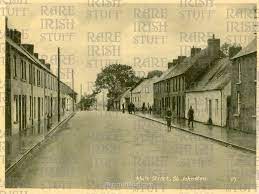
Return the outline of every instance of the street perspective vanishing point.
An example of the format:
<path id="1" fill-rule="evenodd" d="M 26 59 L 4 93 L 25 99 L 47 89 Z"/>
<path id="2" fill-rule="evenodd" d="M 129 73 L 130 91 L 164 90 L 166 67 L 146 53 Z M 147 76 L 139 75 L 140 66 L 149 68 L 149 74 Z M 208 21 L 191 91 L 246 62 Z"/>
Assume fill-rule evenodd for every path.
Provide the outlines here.
<path id="1" fill-rule="evenodd" d="M 146 3 L 115 0 L 90 0 L 79 2 L 59 1 L 51 3 L 20 0 L 7 5 L 4 9 L 2 43 L 5 57 L 2 74 L 6 83 L 2 88 L 4 95 L 3 121 L 5 125 L 5 188 L 104 189 L 128 189 L 136 191 L 162 191 L 168 189 L 197 189 L 252 190 L 256 189 L 256 128 L 257 48 L 257 3 L 219 3 L 215 0 L 181 0 L 164 3 L 157 1 Z"/>

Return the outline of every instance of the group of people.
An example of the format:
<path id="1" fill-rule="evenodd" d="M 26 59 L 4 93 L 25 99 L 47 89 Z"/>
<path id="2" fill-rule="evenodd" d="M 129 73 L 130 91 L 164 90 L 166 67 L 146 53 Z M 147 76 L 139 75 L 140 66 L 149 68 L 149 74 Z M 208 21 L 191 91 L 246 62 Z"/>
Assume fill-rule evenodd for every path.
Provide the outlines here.
<path id="1" fill-rule="evenodd" d="M 135 106 L 131 101 L 128 105 L 127 109 L 128 107 L 128 111 L 130 115 L 131 114 L 134 113 L 135 115 Z M 125 106 L 123 102 L 122 107 L 122 112 L 125 113 Z"/>
<path id="2" fill-rule="evenodd" d="M 166 112 L 166 114 L 165 118 L 167 122 L 168 133 L 169 132 L 171 131 L 171 126 L 172 128 L 171 123 L 172 117 L 172 113 L 169 107 Z M 191 123 L 191 129 L 193 129 L 194 112 L 193 108 L 192 107 L 191 105 L 188 111 L 188 126 L 189 128 Z"/>

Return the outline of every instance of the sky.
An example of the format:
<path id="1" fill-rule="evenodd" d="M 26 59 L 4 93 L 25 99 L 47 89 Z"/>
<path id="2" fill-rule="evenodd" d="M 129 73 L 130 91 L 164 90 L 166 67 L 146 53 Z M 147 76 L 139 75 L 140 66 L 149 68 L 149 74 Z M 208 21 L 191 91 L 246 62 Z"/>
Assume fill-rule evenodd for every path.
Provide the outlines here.
<path id="1" fill-rule="evenodd" d="M 56 73 L 57 67 L 57 47 L 60 47 L 61 55 L 65 55 L 61 60 L 61 68 L 63 72 L 61 78 L 65 82 L 71 85 L 71 71 L 74 71 L 74 85 L 76 92 L 80 93 L 80 87 L 82 83 L 82 93 L 91 93 L 92 87 L 97 75 L 104 67 L 107 60 L 111 60 L 107 64 L 114 62 L 132 66 L 138 76 L 146 76 L 149 71 L 156 70 L 166 70 L 168 62 L 180 55 L 184 55 L 189 56 L 191 46 L 205 48 L 208 40 L 214 33 L 216 38 L 220 38 L 222 42 L 237 43 L 244 47 L 253 39 L 254 34 L 250 28 L 253 18 L 250 13 L 254 6 L 253 4 L 210 4 L 209 1 L 200 1 L 209 3 L 207 5 L 179 4 L 173 3 L 155 4 L 127 3 L 118 5 L 114 3 L 114 7 L 102 6 L 91 7 L 86 3 L 77 3 L 73 4 L 69 3 L 58 4 L 48 3 L 44 4 L 36 3 L 17 5 L 17 7 L 26 9 L 25 15 L 17 13 L 15 16 L 8 16 L 8 24 L 10 28 L 15 28 L 23 32 L 22 43 L 30 43 L 35 45 L 35 51 L 50 64 L 53 72 Z M 112 35 L 113 42 L 98 39 L 96 34 L 102 32 L 109 32 L 105 35 Z M 61 34 L 65 37 L 64 40 L 58 40 L 48 39 L 49 34 L 57 36 Z M 147 42 L 141 43 L 141 36 L 149 37 L 149 41 L 154 37 L 153 42 Z M 104 18 L 96 18 L 96 14 L 103 14 Z M 106 13 L 111 13 L 111 17 L 104 17 Z M 66 9 L 58 12 L 53 11 L 58 9 Z M 142 26 L 142 28 L 134 29 L 137 25 Z M 88 38 L 89 34 L 94 35 L 90 40 Z M 100 52 L 103 47 L 106 52 L 102 53 Z M 150 15 L 143 15 L 143 10 Z M 93 56 L 94 49 L 99 49 Z M 72 38 L 66 35 L 72 33 Z M 71 6 L 70 13 L 67 9 Z M 93 64 L 95 60 L 99 63 Z M 148 24 L 154 25 L 151 28 Z M 112 1 L 103 1 L 107 3 Z M 47 26 L 45 22 L 49 22 Z M 58 24 L 54 25 L 56 21 Z"/>

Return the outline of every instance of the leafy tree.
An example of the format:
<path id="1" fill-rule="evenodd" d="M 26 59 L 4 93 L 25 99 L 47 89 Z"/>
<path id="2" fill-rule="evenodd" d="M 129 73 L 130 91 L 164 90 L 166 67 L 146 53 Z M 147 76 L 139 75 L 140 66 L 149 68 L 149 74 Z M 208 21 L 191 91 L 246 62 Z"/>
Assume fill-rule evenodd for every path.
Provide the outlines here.
<path id="1" fill-rule="evenodd" d="M 236 53 L 239 49 L 240 51 L 242 47 L 241 48 L 240 44 L 235 43 L 231 44 L 232 43 L 226 43 L 226 41 L 223 45 L 222 43 L 221 50 L 226 56 L 229 56 L 230 52 L 229 54 L 229 48 L 231 48 L 236 49 Z"/>
<path id="2" fill-rule="evenodd" d="M 81 108 L 85 109 L 89 110 L 88 109 L 94 105 L 96 101 L 95 96 L 94 94 L 89 94 L 91 95 L 87 95 L 83 97 L 82 98 L 79 103 L 81 107 Z"/>
<path id="3" fill-rule="evenodd" d="M 120 95 L 123 90 L 127 87 L 130 87 L 134 85 L 138 82 L 139 78 L 136 76 L 134 71 L 131 66 L 119 64 L 114 64 L 107 66 L 102 70 L 102 72 L 97 75 L 97 78 L 95 82 L 96 91 L 100 91 L 102 89 L 108 89 L 108 94 L 107 96 L 112 99 L 114 99 Z"/>
<path id="4" fill-rule="evenodd" d="M 155 76 L 161 77 L 160 76 L 164 73 L 162 71 L 158 70 L 155 70 L 148 72 L 147 78 L 151 78 Z"/>

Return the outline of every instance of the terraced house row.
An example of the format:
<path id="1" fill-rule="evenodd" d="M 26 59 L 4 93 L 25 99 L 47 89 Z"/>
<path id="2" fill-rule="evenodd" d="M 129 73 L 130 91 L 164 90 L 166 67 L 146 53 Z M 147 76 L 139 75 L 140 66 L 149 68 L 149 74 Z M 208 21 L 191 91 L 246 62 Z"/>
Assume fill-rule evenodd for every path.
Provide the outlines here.
<path id="1" fill-rule="evenodd" d="M 39 59 L 38 54 L 34 52 L 34 44 L 21 44 L 21 32 L 11 29 L 6 26 L 6 73 L 5 71 L 6 79 L 6 92 L 5 117 L 6 135 L 10 136 L 16 134 L 20 134 L 28 129 L 28 128 L 42 124 L 48 118 L 52 118 L 57 117 L 58 109 L 58 80 L 57 76 L 53 74 L 50 68 L 50 64 L 45 63 L 45 59 Z M 64 115 L 68 111 L 72 111 L 74 103 L 76 99 L 76 92 L 70 87 L 61 81 L 60 82 L 60 105 L 61 115 Z"/>
<path id="2" fill-rule="evenodd" d="M 191 105 L 194 110 L 194 119 L 199 122 L 238 129 L 255 133 L 256 127 L 256 82 L 257 84 L 256 69 L 257 50 L 256 38 L 243 49 L 239 46 L 232 46 L 229 48 L 228 55 L 224 54 L 220 49 L 220 39 L 213 37 L 208 40 L 207 47 L 203 49 L 192 47 L 190 57 L 180 56 L 172 62 L 168 63 L 168 68 L 154 84 L 154 112 L 163 116 L 168 107 L 172 110 L 173 116 L 177 118 L 188 118 L 187 114 Z"/>

